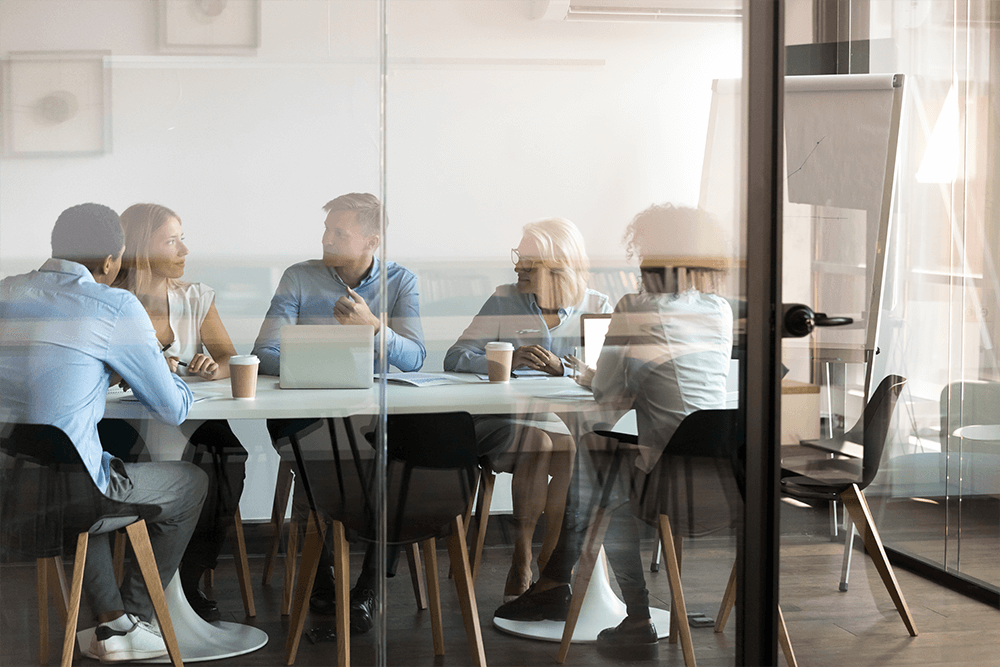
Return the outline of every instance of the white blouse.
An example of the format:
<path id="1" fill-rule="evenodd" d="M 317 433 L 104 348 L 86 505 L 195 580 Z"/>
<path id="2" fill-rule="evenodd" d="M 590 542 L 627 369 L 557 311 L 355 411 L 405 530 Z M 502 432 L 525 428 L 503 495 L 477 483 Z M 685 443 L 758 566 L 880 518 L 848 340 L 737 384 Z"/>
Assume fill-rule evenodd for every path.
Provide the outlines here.
<path id="1" fill-rule="evenodd" d="M 167 293 L 170 327 L 174 335 L 174 340 L 163 353 L 165 357 L 178 357 L 181 361 L 188 362 L 198 353 L 206 353 L 203 347 L 201 336 L 201 327 L 214 301 L 215 291 L 202 283 L 180 283 L 174 287 L 168 288 Z M 178 366 L 178 375 L 188 375 L 187 366 Z"/>

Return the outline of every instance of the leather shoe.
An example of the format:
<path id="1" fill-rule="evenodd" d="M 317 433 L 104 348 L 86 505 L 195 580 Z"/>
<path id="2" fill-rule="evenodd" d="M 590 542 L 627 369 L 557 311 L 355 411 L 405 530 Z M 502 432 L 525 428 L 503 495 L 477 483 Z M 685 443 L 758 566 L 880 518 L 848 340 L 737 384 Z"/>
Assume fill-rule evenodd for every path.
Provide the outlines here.
<path id="1" fill-rule="evenodd" d="M 518 621 L 540 621 L 544 620 L 565 621 L 568 613 L 571 597 L 571 589 L 569 584 L 563 584 L 544 591 L 537 591 L 537 582 L 530 586 L 526 592 L 512 601 L 502 605 L 495 611 L 494 617 Z"/>
<path id="2" fill-rule="evenodd" d="M 596 644 L 599 652 L 605 655 L 628 660 L 656 660 L 658 656 L 658 639 L 655 627 L 651 621 L 640 624 L 631 623 L 627 616 L 618 626 L 602 630 L 598 635 Z"/>
<path id="3" fill-rule="evenodd" d="M 376 603 L 374 590 L 356 587 L 350 591 L 350 630 L 352 635 L 358 635 L 366 633 L 373 627 Z"/>
<path id="4" fill-rule="evenodd" d="M 312 612 L 323 615 L 334 615 L 336 611 L 334 570 L 332 566 L 318 568 L 314 583 L 309 605 Z"/>
<path id="5" fill-rule="evenodd" d="M 194 611 L 204 620 L 210 623 L 221 620 L 222 616 L 216 601 L 208 598 L 201 590 L 196 588 L 192 590 L 185 590 L 185 596 Z"/>

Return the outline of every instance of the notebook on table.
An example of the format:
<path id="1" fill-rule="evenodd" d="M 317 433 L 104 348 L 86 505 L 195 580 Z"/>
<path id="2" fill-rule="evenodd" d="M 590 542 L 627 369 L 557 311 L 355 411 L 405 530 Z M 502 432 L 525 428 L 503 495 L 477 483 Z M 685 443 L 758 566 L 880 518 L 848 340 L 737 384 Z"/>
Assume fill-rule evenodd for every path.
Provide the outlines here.
<path id="1" fill-rule="evenodd" d="M 280 387 L 284 389 L 305 389 L 369 388 L 373 383 L 374 353 L 374 327 L 367 325 L 285 325 L 281 327 L 280 342 Z"/>

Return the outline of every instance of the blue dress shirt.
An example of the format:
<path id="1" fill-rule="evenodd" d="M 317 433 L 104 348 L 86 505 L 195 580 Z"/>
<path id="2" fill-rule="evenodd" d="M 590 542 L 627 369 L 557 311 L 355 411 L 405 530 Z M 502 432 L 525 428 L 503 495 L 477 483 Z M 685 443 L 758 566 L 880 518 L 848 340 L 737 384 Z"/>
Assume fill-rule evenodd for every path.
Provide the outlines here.
<path id="1" fill-rule="evenodd" d="M 335 302 L 342 296 L 348 297 L 347 286 L 334 269 L 325 266 L 321 260 L 310 260 L 293 265 L 286 269 L 275 292 L 252 351 L 260 360 L 259 373 L 277 376 L 280 371 L 280 328 L 287 324 L 338 324 L 333 312 Z M 375 337 L 376 369 L 381 335 L 387 335 L 386 344 L 388 363 L 405 372 L 421 369 L 426 354 L 419 314 L 419 295 L 416 276 L 412 272 L 393 262 L 387 262 L 385 270 L 388 302 L 386 306 L 387 324 Z M 379 283 L 380 265 L 376 257 L 372 268 L 354 291 L 364 299 L 373 314 L 380 313 Z"/>
<path id="2" fill-rule="evenodd" d="M 75 262 L 50 258 L 38 271 L 6 278 L 0 284 L 0 415 L 7 421 L 55 425 L 65 432 L 75 446 L 97 486 L 104 492 L 108 488 L 110 455 L 102 449 L 96 426 L 104 414 L 111 371 L 117 372 L 130 385 L 137 398 L 160 420 L 176 426 L 185 420 L 192 402 L 192 394 L 182 379 L 171 373 L 160 351 L 150 319 L 137 298 L 129 292 L 97 283 L 87 268 Z"/>
<path id="3" fill-rule="evenodd" d="M 487 342 L 502 341 L 512 343 L 515 348 L 535 344 L 540 345 L 561 359 L 568 354 L 574 354 L 581 343 L 579 315 L 587 313 L 610 313 L 612 309 L 608 297 L 596 291 L 588 289 L 580 303 L 570 307 L 558 309 L 560 322 L 550 330 L 546 324 L 533 294 L 520 294 L 514 283 L 499 286 L 457 341 L 447 352 L 444 361 L 444 371 L 473 372 L 483 374 L 487 372 L 485 346 Z"/>

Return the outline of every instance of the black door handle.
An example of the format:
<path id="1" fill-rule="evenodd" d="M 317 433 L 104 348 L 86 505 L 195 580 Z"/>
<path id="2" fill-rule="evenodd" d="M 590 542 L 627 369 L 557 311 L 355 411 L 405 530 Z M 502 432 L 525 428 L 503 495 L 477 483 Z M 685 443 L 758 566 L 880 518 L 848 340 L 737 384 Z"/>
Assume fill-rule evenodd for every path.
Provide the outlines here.
<path id="1" fill-rule="evenodd" d="M 811 307 L 801 304 L 784 304 L 783 308 L 782 329 L 782 337 L 803 337 L 811 334 L 815 327 L 838 326 L 853 324 L 853 319 L 849 317 L 829 317 L 824 313 L 815 313 Z"/>

